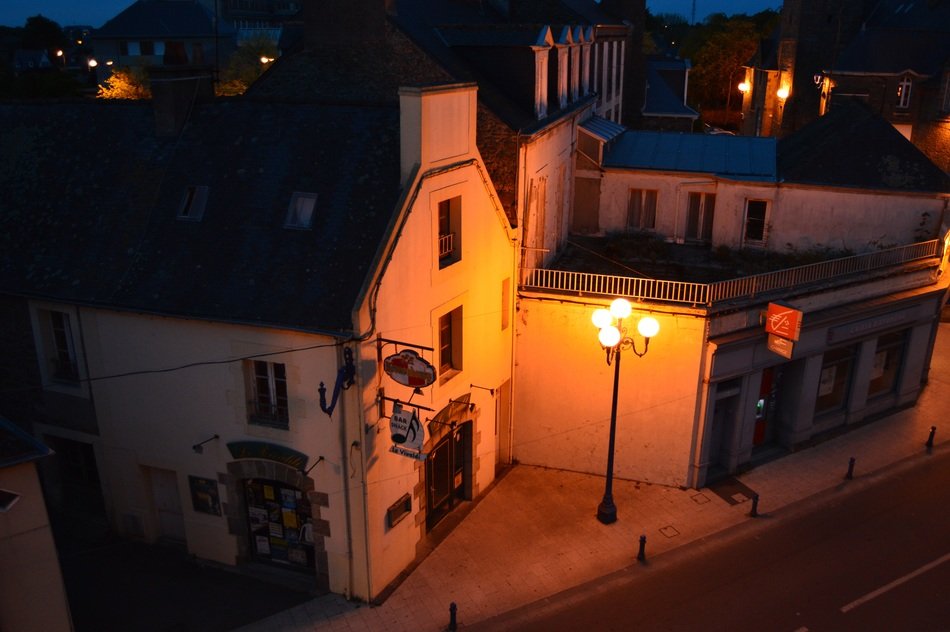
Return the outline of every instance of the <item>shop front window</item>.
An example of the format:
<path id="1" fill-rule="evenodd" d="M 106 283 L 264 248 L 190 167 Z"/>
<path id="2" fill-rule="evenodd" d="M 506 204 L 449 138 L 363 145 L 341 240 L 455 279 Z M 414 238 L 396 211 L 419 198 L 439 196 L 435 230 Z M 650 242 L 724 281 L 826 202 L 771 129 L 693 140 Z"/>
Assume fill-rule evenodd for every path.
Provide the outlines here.
<path id="1" fill-rule="evenodd" d="M 896 332 L 880 336 L 878 340 L 869 383 L 868 392 L 869 397 L 891 393 L 896 387 L 898 374 L 903 359 L 905 343 L 905 332 Z"/>
<path id="2" fill-rule="evenodd" d="M 846 402 L 852 371 L 855 352 L 854 347 L 846 347 L 825 352 L 819 384 L 815 410 L 816 414 L 835 411 L 843 408 Z"/>
<path id="3" fill-rule="evenodd" d="M 300 490 L 272 480 L 249 479 L 244 482 L 251 550 L 258 560 L 272 563 L 300 570 L 314 569 L 314 541 L 311 506 L 305 494 Z"/>

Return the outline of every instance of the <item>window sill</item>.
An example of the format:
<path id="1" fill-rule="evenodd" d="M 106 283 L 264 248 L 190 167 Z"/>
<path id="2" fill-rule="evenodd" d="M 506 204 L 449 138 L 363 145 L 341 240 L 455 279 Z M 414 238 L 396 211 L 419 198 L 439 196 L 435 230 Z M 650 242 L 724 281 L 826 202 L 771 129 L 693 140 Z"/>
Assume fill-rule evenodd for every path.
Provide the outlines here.
<path id="1" fill-rule="evenodd" d="M 439 383 L 440 385 L 444 384 L 450 380 L 457 375 L 461 373 L 460 369 L 451 368 L 453 369 L 448 369 L 441 373 L 440 372 Z"/>
<path id="2" fill-rule="evenodd" d="M 289 420 L 282 420 L 274 419 L 258 416 L 249 416 L 246 422 L 250 425 L 282 430 L 289 430 Z"/>

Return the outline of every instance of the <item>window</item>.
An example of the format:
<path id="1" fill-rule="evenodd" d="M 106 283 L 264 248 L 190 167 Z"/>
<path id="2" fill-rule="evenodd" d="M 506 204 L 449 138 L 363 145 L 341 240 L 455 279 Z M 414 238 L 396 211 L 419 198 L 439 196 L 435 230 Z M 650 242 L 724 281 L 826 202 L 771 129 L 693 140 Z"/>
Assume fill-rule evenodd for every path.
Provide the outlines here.
<path id="1" fill-rule="evenodd" d="M 461 197 L 457 196 L 449 199 L 440 201 L 438 205 L 438 239 L 439 267 L 444 268 L 455 263 L 461 259 Z"/>
<path id="2" fill-rule="evenodd" d="M 766 222 L 768 206 L 768 202 L 764 200 L 747 200 L 746 217 L 744 235 L 744 243 L 756 245 L 764 245 L 766 238 Z"/>
<path id="3" fill-rule="evenodd" d="M 310 229 L 312 224 L 313 216 L 317 195 L 313 193 L 305 193 L 295 192 L 292 197 L 288 210 L 284 226 L 285 228 Z"/>
<path id="4" fill-rule="evenodd" d="M 686 239 L 705 241 L 711 241 L 713 220 L 716 195 L 712 193 L 689 192 L 688 197 Z"/>
<path id="5" fill-rule="evenodd" d="M 908 109 L 910 105 L 910 100 L 912 88 L 912 81 L 908 76 L 904 76 L 899 83 L 897 93 L 898 100 L 896 108 L 901 109 Z"/>
<path id="6" fill-rule="evenodd" d="M 65 382 L 77 382 L 79 378 L 78 364 L 72 336 L 69 314 L 57 311 L 48 311 L 49 319 L 52 336 L 51 340 L 52 344 L 48 350 L 50 354 L 50 375 L 55 380 Z"/>
<path id="7" fill-rule="evenodd" d="M 870 377 L 868 392 L 869 397 L 893 392 L 897 383 L 897 378 L 902 361 L 904 352 L 905 336 L 904 332 L 896 332 L 890 334 L 882 335 L 878 339 Z"/>
<path id="8" fill-rule="evenodd" d="M 816 414 L 835 411 L 845 406 L 851 376 L 854 354 L 854 346 L 828 351 L 824 355 L 815 408 Z"/>
<path id="9" fill-rule="evenodd" d="M 187 186 L 177 217 L 179 220 L 194 221 L 199 221 L 202 219 L 208 194 L 208 186 Z"/>
<path id="10" fill-rule="evenodd" d="M 248 403 L 248 422 L 254 424 L 285 429 L 289 427 L 288 398 L 285 364 L 255 360 L 247 362 L 245 367 L 250 396 Z"/>
<path id="11" fill-rule="evenodd" d="M 655 227 L 657 199 L 657 190 L 649 190 L 637 189 L 631 188 L 628 206 L 628 210 L 627 225 L 629 229 L 638 230 L 653 230 Z"/>
<path id="12" fill-rule="evenodd" d="M 460 306 L 440 317 L 439 322 L 439 374 L 444 379 L 448 379 L 462 369 L 462 307 Z"/>
<path id="13" fill-rule="evenodd" d="M 504 330 L 508 328 L 510 323 L 510 305 L 511 285 L 510 278 L 506 278 L 502 281 L 501 294 L 501 329 Z"/>

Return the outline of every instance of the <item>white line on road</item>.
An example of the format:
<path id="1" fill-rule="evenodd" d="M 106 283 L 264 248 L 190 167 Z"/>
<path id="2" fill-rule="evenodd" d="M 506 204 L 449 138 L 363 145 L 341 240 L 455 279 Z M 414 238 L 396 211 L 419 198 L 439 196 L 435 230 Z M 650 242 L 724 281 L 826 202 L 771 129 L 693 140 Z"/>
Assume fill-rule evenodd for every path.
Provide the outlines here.
<path id="1" fill-rule="evenodd" d="M 892 582 L 840 608 L 842 613 L 846 613 L 851 610 L 877 597 L 927 571 L 950 559 L 950 553 L 943 556 Z"/>

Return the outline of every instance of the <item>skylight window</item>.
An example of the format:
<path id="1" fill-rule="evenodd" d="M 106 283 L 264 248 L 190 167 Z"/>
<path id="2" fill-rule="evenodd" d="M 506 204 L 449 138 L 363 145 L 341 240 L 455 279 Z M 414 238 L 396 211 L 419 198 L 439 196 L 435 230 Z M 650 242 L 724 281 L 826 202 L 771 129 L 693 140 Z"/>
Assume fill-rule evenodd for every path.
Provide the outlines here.
<path id="1" fill-rule="evenodd" d="M 181 220 L 190 221 L 199 221 L 202 219 L 208 195 L 208 186 L 191 185 L 187 187 L 182 199 L 177 218 Z"/>
<path id="2" fill-rule="evenodd" d="M 317 195 L 314 193 L 309 193 L 295 192 L 291 199 L 285 223 L 285 228 L 307 229 L 311 228 Z"/>

